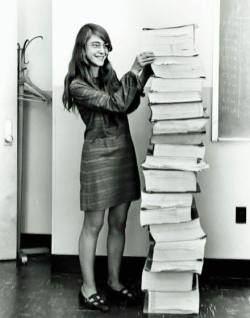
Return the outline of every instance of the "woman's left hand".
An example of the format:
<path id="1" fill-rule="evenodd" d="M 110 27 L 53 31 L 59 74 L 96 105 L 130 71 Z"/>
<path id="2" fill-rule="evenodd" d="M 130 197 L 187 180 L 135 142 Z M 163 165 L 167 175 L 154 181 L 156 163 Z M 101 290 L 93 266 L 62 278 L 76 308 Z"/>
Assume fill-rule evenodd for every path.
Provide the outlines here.
<path id="1" fill-rule="evenodd" d="M 155 59 L 154 53 L 150 51 L 144 51 L 136 56 L 135 60 L 131 68 L 131 71 L 135 72 L 133 73 L 138 73 L 147 65 L 152 64 Z"/>
<path id="2" fill-rule="evenodd" d="M 155 59 L 154 53 L 151 51 L 144 51 L 137 55 L 138 62 L 142 68 L 145 66 L 149 64 L 152 64 Z"/>

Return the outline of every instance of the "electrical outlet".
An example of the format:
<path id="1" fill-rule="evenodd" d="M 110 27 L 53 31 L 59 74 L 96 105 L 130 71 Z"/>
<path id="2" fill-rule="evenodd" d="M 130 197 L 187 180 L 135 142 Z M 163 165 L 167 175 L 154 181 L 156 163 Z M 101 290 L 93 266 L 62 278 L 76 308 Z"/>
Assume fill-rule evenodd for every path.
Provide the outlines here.
<path id="1" fill-rule="evenodd" d="M 241 224 L 246 224 L 246 207 L 236 207 L 236 223 Z"/>

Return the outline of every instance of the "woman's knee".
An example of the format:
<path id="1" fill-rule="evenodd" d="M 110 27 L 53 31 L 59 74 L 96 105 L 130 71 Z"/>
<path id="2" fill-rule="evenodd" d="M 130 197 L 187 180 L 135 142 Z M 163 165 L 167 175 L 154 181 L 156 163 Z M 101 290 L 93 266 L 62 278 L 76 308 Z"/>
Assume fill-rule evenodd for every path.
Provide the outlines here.
<path id="1" fill-rule="evenodd" d="M 84 229 L 92 233 L 99 233 L 103 225 L 104 221 L 104 211 L 100 211 L 94 212 L 90 211 L 92 212 L 85 212 L 84 223 Z"/>
<path id="2" fill-rule="evenodd" d="M 121 205 L 110 208 L 109 215 L 108 219 L 109 231 L 120 232 L 124 232 L 126 228 L 127 216 L 128 211 L 130 203 L 125 203 L 127 204 L 121 204 Z"/>
<path id="3" fill-rule="evenodd" d="M 127 219 L 126 217 L 122 217 L 122 218 L 118 216 L 113 216 L 108 219 L 109 230 L 111 232 L 116 232 L 121 233 L 125 232 L 126 227 L 126 223 Z"/>

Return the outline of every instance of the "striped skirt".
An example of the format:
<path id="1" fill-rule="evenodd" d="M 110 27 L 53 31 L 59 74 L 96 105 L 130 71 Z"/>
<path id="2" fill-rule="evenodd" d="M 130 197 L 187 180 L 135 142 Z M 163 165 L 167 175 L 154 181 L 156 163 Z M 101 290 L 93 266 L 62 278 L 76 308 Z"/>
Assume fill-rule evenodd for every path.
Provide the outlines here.
<path id="1" fill-rule="evenodd" d="M 83 211 L 92 211 L 103 210 L 110 207 L 118 205 L 125 202 L 129 202 L 140 198 L 140 181 L 135 151 L 131 136 L 126 134 L 121 134 L 123 135 L 105 138 L 100 138 L 93 140 L 85 139 L 82 151 L 80 174 L 80 209 Z"/>

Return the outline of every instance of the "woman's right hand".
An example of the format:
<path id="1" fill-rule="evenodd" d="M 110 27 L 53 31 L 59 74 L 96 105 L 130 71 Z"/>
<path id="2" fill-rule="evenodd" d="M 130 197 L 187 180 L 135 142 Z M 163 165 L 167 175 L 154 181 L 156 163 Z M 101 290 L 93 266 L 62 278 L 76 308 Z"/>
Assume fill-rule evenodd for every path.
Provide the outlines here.
<path id="1" fill-rule="evenodd" d="M 151 51 L 144 51 L 136 56 L 135 60 L 131 68 L 131 71 L 138 75 L 143 68 L 147 65 L 152 64 L 155 59 L 154 53 Z"/>

